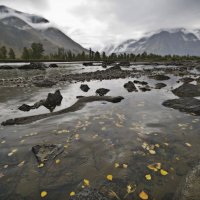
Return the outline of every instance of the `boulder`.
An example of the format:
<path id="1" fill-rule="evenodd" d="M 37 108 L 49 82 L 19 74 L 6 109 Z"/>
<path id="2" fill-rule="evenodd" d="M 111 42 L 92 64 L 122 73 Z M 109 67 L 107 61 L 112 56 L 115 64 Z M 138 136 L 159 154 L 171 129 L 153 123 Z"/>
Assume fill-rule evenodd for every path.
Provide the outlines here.
<path id="1" fill-rule="evenodd" d="M 45 70 L 46 69 L 46 65 L 42 63 L 30 63 L 29 65 L 25 65 L 18 67 L 18 69 L 23 70 L 34 70 L 32 69 L 39 70 Z"/>
<path id="2" fill-rule="evenodd" d="M 54 63 L 53 63 L 49 65 L 49 68 L 58 68 L 58 65 Z"/>
<path id="3" fill-rule="evenodd" d="M 200 115 L 200 100 L 194 98 L 188 97 L 184 97 L 186 98 L 174 99 L 168 100 L 164 102 L 163 103 L 162 105 L 166 107 L 172 108 L 180 111 L 181 112 L 185 112 L 191 114 Z"/>
<path id="4" fill-rule="evenodd" d="M 133 92 L 133 91 L 137 92 L 138 91 L 134 83 L 130 81 L 129 82 L 124 84 L 124 88 L 127 89 L 128 92 Z"/>
<path id="5" fill-rule="evenodd" d="M 122 61 L 118 64 L 121 66 L 127 66 L 127 67 L 131 65 L 129 61 Z"/>
<path id="6" fill-rule="evenodd" d="M 96 90 L 96 94 L 98 94 L 100 96 L 105 96 L 110 90 L 109 89 L 101 88 Z"/>
<path id="7" fill-rule="evenodd" d="M 166 84 L 162 83 L 158 83 L 155 85 L 155 89 L 161 89 L 167 86 Z"/>
<path id="8" fill-rule="evenodd" d="M 182 81 L 184 83 L 189 83 L 194 81 L 196 79 L 189 77 L 185 77 L 179 80 Z"/>
<path id="9" fill-rule="evenodd" d="M 83 66 L 93 66 L 93 62 L 85 62 L 84 61 Z"/>
<path id="10" fill-rule="evenodd" d="M 54 94 L 50 93 L 48 95 L 46 100 L 45 101 L 44 103 L 43 101 L 43 106 L 50 110 L 51 113 L 55 108 L 56 106 L 60 106 L 63 98 L 59 90 L 57 90 Z"/>
<path id="11" fill-rule="evenodd" d="M 184 84 L 177 88 L 171 91 L 177 96 L 180 97 L 195 97 L 200 96 L 200 86 L 198 85 L 196 85 L 185 83 Z"/>
<path id="12" fill-rule="evenodd" d="M 90 89 L 88 85 L 86 84 L 81 84 L 80 89 L 85 92 L 88 92 Z"/>
<path id="13" fill-rule="evenodd" d="M 158 75 L 160 74 L 156 75 L 149 76 L 150 79 L 154 79 L 159 81 L 163 81 L 171 79 L 169 78 L 171 77 L 164 75 Z"/>
<path id="14" fill-rule="evenodd" d="M 14 67 L 7 65 L 2 65 L 4 66 L 0 66 L 0 70 L 9 70 L 14 69 Z"/>
<path id="15" fill-rule="evenodd" d="M 63 145 L 59 144 L 43 144 L 41 145 L 37 145 L 32 147 L 32 151 L 34 154 L 39 164 L 41 163 L 45 163 L 52 160 L 57 156 L 63 152 L 64 150 L 64 149 Z"/>
<path id="16" fill-rule="evenodd" d="M 136 84 L 144 85 L 148 85 L 148 83 L 144 81 L 133 80 L 135 81 L 132 81 Z"/>

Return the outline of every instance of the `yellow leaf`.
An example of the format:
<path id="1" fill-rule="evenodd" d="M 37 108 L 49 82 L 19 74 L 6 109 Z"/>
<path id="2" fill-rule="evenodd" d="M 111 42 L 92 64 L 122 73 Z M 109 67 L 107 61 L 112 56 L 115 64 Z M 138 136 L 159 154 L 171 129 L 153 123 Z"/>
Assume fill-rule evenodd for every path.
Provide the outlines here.
<path id="1" fill-rule="evenodd" d="M 19 166 L 17 167 L 22 167 L 25 163 L 25 161 L 23 161 L 17 165 Z"/>
<path id="2" fill-rule="evenodd" d="M 75 192 L 73 190 L 71 193 L 70 191 L 70 196 L 75 196 Z"/>
<path id="3" fill-rule="evenodd" d="M 190 147 L 193 146 L 189 143 L 185 143 L 186 146 Z"/>
<path id="4" fill-rule="evenodd" d="M 150 170 L 152 170 L 156 172 L 160 169 L 161 169 L 161 163 L 154 163 L 156 164 L 151 164 L 147 166 Z"/>
<path id="5" fill-rule="evenodd" d="M 47 196 L 47 192 L 46 191 L 42 191 L 41 194 L 42 199 L 43 198 Z"/>
<path id="6" fill-rule="evenodd" d="M 136 188 L 135 184 L 134 186 L 128 185 L 127 186 L 127 193 L 129 194 L 134 192 Z"/>
<path id="7" fill-rule="evenodd" d="M 42 163 L 38 165 L 38 168 L 40 168 L 44 167 L 44 164 Z"/>
<path id="8" fill-rule="evenodd" d="M 55 162 L 57 163 L 55 164 L 58 164 L 62 161 L 59 159 L 58 158 Z"/>
<path id="9" fill-rule="evenodd" d="M 113 176 L 111 175 L 107 175 L 107 180 L 112 181 L 113 180 Z"/>
<path id="10" fill-rule="evenodd" d="M 90 184 L 89 180 L 85 179 L 84 178 L 83 182 L 85 186 L 89 186 Z"/>
<path id="11" fill-rule="evenodd" d="M 127 164 L 123 164 L 123 168 L 126 168 L 124 169 L 128 168 L 128 165 Z"/>
<path id="12" fill-rule="evenodd" d="M 158 149 L 160 146 L 159 144 L 155 144 L 155 145 Z"/>
<path id="13" fill-rule="evenodd" d="M 153 155 L 157 153 L 156 152 L 155 150 L 149 150 L 149 153 Z"/>
<path id="14" fill-rule="evenodd" d="M 162 169 L 160 171 L 161 175 L 165 176 L 169 173 L 168 172 Z"/>
<path id="15" fill-rule="evenodd" d="M 120 166 L 119 163 L 115 163 L 114 165 L 116 169 L 117 168 Z"/>
<path id="16" fill-rule="evenodd" d="M 141 193 L 140 191 L 139 197 L 143 200 L 148 200 L 148 194 L 143 191 Z"/>
<path id="17" fill-rule="evenodd" d="M 145 176 L 146 180 L 151 180 L 151 175 L 149 174 Z"/>

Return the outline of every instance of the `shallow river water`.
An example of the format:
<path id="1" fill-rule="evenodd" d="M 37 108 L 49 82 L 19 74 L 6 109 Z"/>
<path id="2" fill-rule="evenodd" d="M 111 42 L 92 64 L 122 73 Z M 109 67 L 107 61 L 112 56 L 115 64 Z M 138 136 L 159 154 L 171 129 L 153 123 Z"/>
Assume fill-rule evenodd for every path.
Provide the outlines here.
<path id="1" fill-rule="evenodd" d="M 47 192 L 46 200 L 67 200 L 71 191 L 79 192 L 85 178 L 90 181 L 89 187 L 99 188 L 103 185 L 110 191 L 116 193 L 117 197 L 110 194 L 110 199 L 140 199 L 139 195 L 141 191 L 145 191 L 151 200 L 171 200 L 185 175 L 200 161 L 200 131 L 199 117 L 187 114 L 162 106 L 165 100 L 176 98 L 170 90 L 180 85 L 176 82 L 179 78 L 172 75 L 169 81 L 159 81 L 168 84 L 165 88 L 159 90 L 153 89 L 149 92 L 136 92 L 128 93 L 123 86 L 125 82 L 136 80 L 132 78 L 124 79 L 86 82 L 91 88 L 87 94 L 80 90 L 80 83 L 68 83 L 57 85 L 52 88 L 0 87 L 0 123 L 6 119 L 48 112 L 44 107 L 25 113 L 21 112 L 17 108 L 24 103 L 31 104 L 46 97 L 48 93 L 60 89 L 63 98 L 62 105 L 55 110 L 59 110 L 68 107 L 77 101 L 76 96 L 82 95 L 89 96 L 95 94 L 96 89 L 104 87 L 110 89 L 109 96 L 122 96 L 126 99 L 116 104 L 105 102 L 97 102 L 89 103 L 82 109 L 73 113 L 69 113 L 49 118 L 25 125 L 0 127 L 0 200 L 40 200 L 42 190 Z M 40 169 L 31 148 L 36 144 L 52 144 L 62 144 L 65 148 L 64 152 L 55 158 L 58 162 L 54 160 Z M 67 64 L 61 68 L 48 70 L 46 74 L 52 77 L 57 69 L 61 73 L 72 73 L 94 71 L 100 68 L 99 66 L 84 68 L 79 64 L 73 65 Z M 0 74 L 1 78 L 24 76 L 31 76 L 42 73 L 37 71 L 24 72 L 1 70 Z M 156 163 L 161 163 L 161 168 L 168 174 L 164 176 L 159 169 L 155 171 L 147 167 Z M 107 175 L 112 175 L 114 182 L 119 182 L 119 189 L 108 184 Z M 137 80 L 146 80 L 152 88 L 158 81 L 148 79 L 146 76 Z M 127 189 L 128 184 L 136 190 L 128 195 Z M 145 175 L 151 175 L 151 180 L 146 180 Z M 149 150 L 153 147 L 153 151 Z"/>

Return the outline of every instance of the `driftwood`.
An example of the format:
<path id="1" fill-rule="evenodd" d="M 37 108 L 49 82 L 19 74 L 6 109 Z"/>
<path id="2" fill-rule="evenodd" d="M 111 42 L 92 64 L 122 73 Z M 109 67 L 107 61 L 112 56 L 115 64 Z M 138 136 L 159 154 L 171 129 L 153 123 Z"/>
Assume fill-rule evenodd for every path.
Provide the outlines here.
<path id="1" fill-rule="evenodd" d="M 55 112 L 43 114 L 36 115 L 24 117 L 17 118 L 13 119 L 9 119 L 1 123 L 3 124 L 0 124 L 4 126 L 15 125 L 20 125 L 27 124 L 40 120 L 53 116 L 55 116 L 71 112 L 74 112 L 79 110 L 83 108 L 87 103 L 97 101 L 105 101 L 115 103 L 117 103 L 124 99 L 124 98 L 120 96 L 116 97 L 106 96 L 91 96 L 87 97 L 83 97 L 79 99 L 78 100 L 78 101 L 71 106 L 62 110 Z"/>

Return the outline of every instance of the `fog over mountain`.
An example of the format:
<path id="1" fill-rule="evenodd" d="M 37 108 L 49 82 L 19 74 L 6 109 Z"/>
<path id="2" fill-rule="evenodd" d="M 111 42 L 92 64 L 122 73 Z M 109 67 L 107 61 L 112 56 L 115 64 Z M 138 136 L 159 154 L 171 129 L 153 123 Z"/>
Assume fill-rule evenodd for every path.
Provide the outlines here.
<path id="1" fill-rule="evenodd" d="M 67 51 L 71 51 L 74 53 L 80 53 L 87 50 L 67 36 L 55 26 L 46 19 L 40 16 L 32 14 L 24 13 L 8 7 L 4 6 L 0 6 L 0 46 L 5 46 L 9 48 L 13 48 L 17 55 L 20 55 L 24 47 L 30 47 L 33 42 L 37 42 L 42 43 L 47 54 L 56 52 L 58 48 L 63 48 Z"/>
<path id="2" fill-rule="evenodd" d="M 144 37 L 141 38 L 137 40 L 131 39 L 132 40 L 127 40 L 121 43 L 113 45 L 109 45 L 102 50 L 103 52 L 104 50 L 107 54 L 116 53 L 118 54 L 123 53 L 127 53 L 140 54 L 144 52 L 162 55 L 194 55 L 199 56 L 200 54 L 200 32 L 198 29 L 194 30 L 189 30 L 182 28 L 178 29 L 169 29 L 161 30 L 150 33 L 149 33 Z"/>

